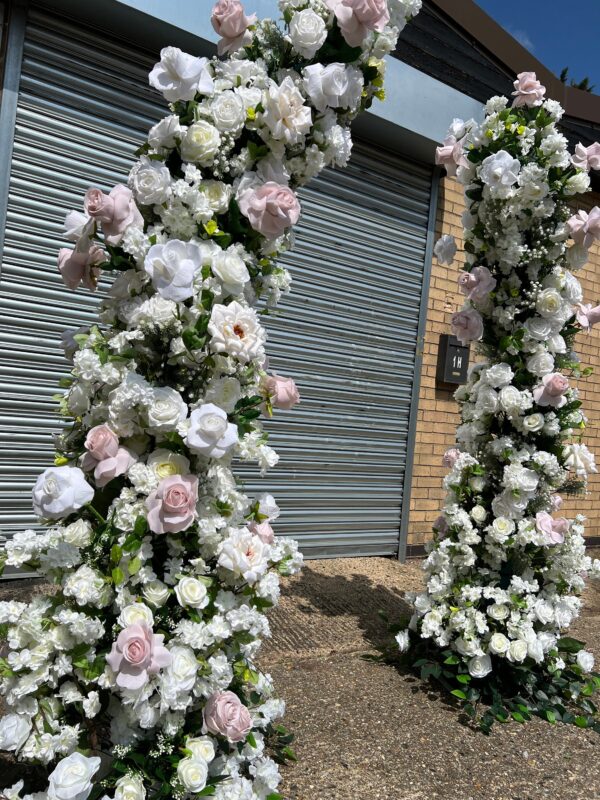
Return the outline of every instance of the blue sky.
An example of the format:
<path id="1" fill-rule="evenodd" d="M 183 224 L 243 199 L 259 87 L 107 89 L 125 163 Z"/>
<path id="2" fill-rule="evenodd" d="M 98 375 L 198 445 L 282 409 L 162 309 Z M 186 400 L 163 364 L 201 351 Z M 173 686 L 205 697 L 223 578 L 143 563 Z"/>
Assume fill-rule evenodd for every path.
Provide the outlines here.
<path id="1" fill-rule="evenodd" d="M 564 2 L 557 0 L 475 0 L 479 5 L 552 71 L 558 75 L 564 66 L 569 66 L 569 75 L 577 81 L 587 75 L 595 86 L 594 93 L 600 94 L 600 62 L 599 53 L 600 23 L 600 0 L 575 0 L 565 6 Z M 568 8 L 573 18 L 570 22 Z"/>

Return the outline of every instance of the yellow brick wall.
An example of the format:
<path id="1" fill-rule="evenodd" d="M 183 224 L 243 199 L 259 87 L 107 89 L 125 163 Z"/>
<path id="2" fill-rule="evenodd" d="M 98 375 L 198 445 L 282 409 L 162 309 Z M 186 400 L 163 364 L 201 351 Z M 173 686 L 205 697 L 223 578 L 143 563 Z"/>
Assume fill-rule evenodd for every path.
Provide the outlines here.
<path id="1" fill-rule="evenodd" d="M 431 537 L 431 527 L 443 502 L 442 480 L 447 471 L 441 464 L 443 452 L 455 443 L 455 430 L 459 422 L 456 403 L 450 391 L 436 388 L 435 378 L 439 337 L 441 333 L 450 333 L 450 314 L 462 306 L 462 297 L 456 289 L 456 279 L 463 260 L 461 215 L 464 209 L 462 186 L 452 179 L 443 178 L 440 185 L 436 225 L 436 240 L 443 234 L 455 235 L 459 249 L 455 263 L 449 267 L 440 265 L 434 257 L 429 296 L 420 393 L 410 508 L 408 546 L 421 544 Z M 590 449 L 595 452 L 600 467 L 600 385 L 596 386 L 596 380 L 600 380 L 600 327 L 589 335 L 581 333 L 576 344 L 583 365 L 595 368 L 592 376 L 578 381 L 583 407 L 589 421 L 584 440 Z M 584 513 L 588 518 L 587 537 L 600 537 L 600 475 L 593 475 L 590 481 L 588 495 L 571 500 L 564 506 L 565 514 Z M 600 305 L 600 248 L 595 244 L 590 253 L 590 261 L 578 275 L 583 285 L 585 301 Z M 587 208 L 600 204 L 600 194 L 590 193 L 580 207 Z M 471 364 L 477 357 L 471 352 Z"/>

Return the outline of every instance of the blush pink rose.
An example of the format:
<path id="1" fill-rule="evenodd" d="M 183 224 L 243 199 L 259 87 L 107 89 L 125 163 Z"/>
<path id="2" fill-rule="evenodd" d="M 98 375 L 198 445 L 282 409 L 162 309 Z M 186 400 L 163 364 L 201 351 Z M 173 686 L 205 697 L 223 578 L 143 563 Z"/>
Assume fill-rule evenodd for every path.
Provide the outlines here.
<path id="1" fill-rule="evenodd" d="M 550 406 L 559 408 L 566 404 L 567 400 L 564 396 L 569 386 L 569 382 L 567 378 L 559 373 L 551 373 L 542 377 L 542 383 L 533 389 L 533 396 L 536 403 L 541 406 Z"/>
<path id="2" fill-rule="evenodd" d="M 168 532 L 175 533 L 183 530 L 190 526 L 195 518 L 198 495 L 198 479 L 191 475 L 184 476 L 178 475 L 172 475 L 162 480 L 155 491 L 148 496 L 146 503 L 148 510 L 148 525 L 153 532 L 159 534 Z"/>
<path id="3" fill-rule="evenodd" d="M 131 451 L 123 447 L 119 447 L 119 441 L 117 436 L 105 423 L 94 427 L 88 432 L 85 442 L 86 452 L 83 457 L 81 466 L 86 471 L 94 469 L 94 476 L 97 487 L 102 487 L 115 477 L 126 473 L 137 460 L 137 456 Z"/>
<path id="4" fill-rule="evenodd" d="M 84 209 L 89 216 L 101 223 L 105 240 L 112 245 L 117 245 L 121 240 L 125 229 L 130 225 L 134 224 L 139 226 L 143 226 L 143 219 L 133 199 L 132 190 L 121 184 L 117 184 L 107 196 L 100 189 L 90 188 L 86 193 L 84 199 Z"/>
<path id="5" fill-rule="evenodd" d="M 327 5 L 335 14 L 338 25 L 347 44 L 353 48 L 361 45 L 369 31 L 382 31 L 390 20 L 387 4 L 387 0 L 326 0 Z"/>
<path id="6" fill-rule="evenodd" d="M 58 269 L 67 288 L 74 290 L 78 288 L 79 284 L 83 283 L 84 287 L 92 291 L 96 291 L 100 270 L 97 265 L 106 261 L 106 255 L 100 247 L 94 244 L 90 246 L 88 250 L 80 251 L 67 248 L 60 248 L 58 256 Z"/>
<path id="7" fill-rule="evenodd" d="M 266 377 L 263 381 L 263 388 L 270 397 L 271 403 L 274 407 L 286 410 L 290 409 L 295 405 L 300 402 L 300 395 L 293 379 L 272 374 Z"/>
<path id="8" fill-rule="evenodd" d="M 468 345 L 471 341 L 480 340 L 483 334 L 483 320 L 479 312 L 471 308 L 467 308 L 453 314 L 451 320 L 451 329 L 454 336 L 464 345 Z"/>
<path id="9" fill-rule="evenodd" d="M 488 269 L 483 266 L 478 266 L 469 272 L 461 272 L 458 279 L 459 288 L 471 301 L 480 302 L 486 299 L 496 286 L 497 282 Z"/>
<path id="10" fill-rule="evenodd" d="M 592 326 L 600 322 L 600 305 L 595 307 L 590 304 L 585 304 L 579 303 L 575 305 L 577 322 L 585 329 L 591 330 Z"/>
<path id="11" fill-rule="evenodd" d="M 512 94 L 514 98 L 513 107 L 526 106 L 534 106 L 541 105 L 544 99 L 546 89 L 537 78 L 535 72 L 522 72 L 517 75 L 517 79 L 513 83 L 515 90 Z"/>
<path id="12" fill-rule="evenodd" d="M 571 159 L 574 166 L 587 171 L 600 169 L 600 143 L 596 142 L 586 148 L 583 144 L 578 143 L 575 148 L 575 152 Z"/>
<path id="13" fill-rule="evenodd" d="M 252 228 L 256 230 L 268 238 L 277 238 L 289 227 L 296 224 L 300 216 L 300 205 L 295 194 L 289 187 L 270 181 L 255 189 L 249 189 L 242 193 L 239 199 L 239 206 L 241 211 L 249 220 Z"/>
<path id="14" fill-rule="evenodd" d="M 246 16 L 242 3 L 238 0 L 219 0 L 212 9 L 211 23 L 216 33 L 222 37 L 218 44 L 218 51 L 219 55 L 235 51 L 251 43 L 253 34 L 247 28 L 256 22 L 256 15 Z"/>
<path id="15" fill-rule="evenodd" d="M 545 536 L 547 544 L 562 544 L 569 529 L 569 523 L 567 519 L 563 517 L 555 519 L 546 512 L 538 512 L 536 515 L 536 529 Z"/>
<path id="16" fill-rule="evenodd" d="M 580 210 L 566 222 L 571 236 L 576 244 L 582 245 L 587 249 L 592 245 L 595 240 L 600 240 L 600 208 L 595 207 L 588 213 L 583 210 Z"/>
<path id="17" fill-rule="evenodd" d="M 563 504 L 563 500 L 561 496 L 557 494 L 550 495 L 551 506 L 553 511 L 559 511 Z"/>
<path id="18" fill-rule="evenodd" d="M 274 540 L 274 532 L 268 520 L 260 523 L 254 522 L 248 523 L 248 528 L 252 534 L 259 537 L 264 544 L 272 544 Z"/>
<path id="19" fill-rule="evenodd" d="M 458 140 L 452 135 L 448 135 L 444 140 L 442 145 L 436 148 L 435 159 L 436 164 L 444 167 L 448 176 L 452 177 L 456 176 L 458 166 L 468 166 L 469 162 L 464 154 L 463 145 L 463 139 Z"/>
<path id="20" fill-rule="evenodd" d="M 106 660 L 110 667 L 116 674 L 116 682 L 118 686 L 128 689 L 139 689 L 147 683 L 150 675 L 158 673 L 161 668 L 168 666 L 171 662 L 171 655 L 163 644 L 164 636 L 160 634 L 154 634 L 151 628 L 144 624 L 131 624 L 121 631 L 112 646 L 111 652 L 106 656 Z"/>
<path id="21" fill-rule="evenodd" d="M 125 474 L 138 459 L 137 455 L 130 450 L 124 447 L 119 447 L 115 456 L 98 461 L 94 469 L 94 479 L 97 486 L 101 488 L 116 477 Z"/>
<path id="22" fill-rule="evenodd" d="M 248 709 L 240 700 L 237 695 L 230 691 L 213 693 L 208 700 L 203 712 L 204 722 L 202 732 L 223 736 L 233 743 L 239 742 L 244 740 L 252 728 L 252 721 Z"/>
<path id="23" fill-rule="evenodd" d="M 461 454 L 461 451 L 457 448 L 449 448 L 444 454 L 442 461 L 443 466 L 451 470 Z"/>

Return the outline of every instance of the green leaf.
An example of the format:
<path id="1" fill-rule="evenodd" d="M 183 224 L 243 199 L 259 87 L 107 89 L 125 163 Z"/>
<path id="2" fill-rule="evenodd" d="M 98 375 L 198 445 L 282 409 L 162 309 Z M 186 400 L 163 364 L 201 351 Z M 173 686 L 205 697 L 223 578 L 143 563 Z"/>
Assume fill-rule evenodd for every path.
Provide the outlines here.
<path id="1" fill-rule="evenodd" d="M 557 647 L 560 652 L 564 652 L 573 654 L 577 653 L 585 647 L 585 643 L 571 637 L 564 637 L 558 640 Z"/>
<path id="2" fill-rule="evenodd" d="M 112 570 L 112 578 L 115 585 L 119 585 L 124 582 L 125 577 L 121 567 L 117 567 Z"/>
<path id="3" fill-rule="evenodd" d="M 513 711 L 512 710 L 511 715 L 513 719 L 521 724 L 525 722 L 525 718 L 522 713 L 521 713 L 517 711 Z"/>
<path id="4" fill-rule="evenodd" d="M 134 575 L 138 573 L 142 565 L 141 559 L 137 556 L 130 560 L 128 565 L 128 569 L 129 575 Z"/>
<path id="5" fill-rule="evenodd" d="M 252 732 L 250 732 L 247 736 L 246 741 L 251 747 L 256 748 L 257 746 L 256 740 Z"/>
<path id="6" fill-rule="evenodd" d="M 110 556 L 111 562 L 114 564 L 118 564 L 121 559 L 123 551 L 121 547 L 117 544 L 112 546 Z"/>
<path id="7" fill-rule="evenodd" d="M 451 690 L 451 694 L 456 697 L 462 700 L 467 700 L 467 696 L 465 692 L 459 689 Z"/>
<path id="8" fill-rule="evenodd" d="M 148 525 L 147 520 L 144 516 L 140 515 L 136 519 L 134 526 L 133 533 L 136 538 L 141 538 L 147 533 L 148 529 Z"/>
<path id="9" fill-rule="evenodd" d="M 574 722 L 577 727 L 583 728 L 587 728 L 589 724 L 588 719 L 586 716 L 576 716 Z"/>
<path id="10" fill-rule="evenodd" d="M 457 681 L 463 684 L 468 684 L 471 680 L 471 676 L 468 674 L 461 674 L 456 676 Z"/>
<path id="11" fill-rule="evenodd" d="M 544 714 L 545 719 L 552 724 L 556 724 L 556 715 L 554 711 L 550 709 L 545 709 Z"/>

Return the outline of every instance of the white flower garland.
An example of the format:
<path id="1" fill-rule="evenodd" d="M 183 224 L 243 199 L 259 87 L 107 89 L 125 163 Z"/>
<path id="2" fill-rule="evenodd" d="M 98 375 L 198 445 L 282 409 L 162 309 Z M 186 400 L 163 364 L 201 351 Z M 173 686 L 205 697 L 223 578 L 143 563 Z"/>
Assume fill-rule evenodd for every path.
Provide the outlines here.
<path id="1" fill-rule="evenodd" d="M 277 462 L 259 418 L 277 408 L 291 408 L 299 399 L 293 380 L 267 373 L 261 312 L 289 289 L 290 275 L 274 259 L 288 246 L 301 209 L 295 190 L 329 165 L 343 166 L 351 155 L 350 121 L 383 93 L 384 61 L 406 20 L 420 8 L 420 0 L 279 0 L 285 26 L 247 16 L 238 0 L 219 0 L 211 15 L 225 60 L 198 58 L 167 46 L 150 74 L 150 82 L 170 102 L 170 114 L 152 128 L 126 185 L 86 192 L 83 212 L 70 212 L 64 230 L 76 247 L 60 250 L 59 268 L 67 286 L 95 288 L 101 269 L 119 272 L 100 311 L 100 324 L 65 335 L 65 349 L 74 366 L 60 409 L 75 421 L 59 439 L 56 464 L 41 475 L 33 490 L 34 509 L 50 526 L 44 535 L 27 530 L 6 544 L 6 564 L 36 569 L 57 584 L 58 593 L 25 603 L 0 602 L 0 622 L 10 650 L 0 666 L 1 691 L 9 711 L 0 722 L 0 746 L 25 761 L 48 765 L 48 792 L 28 794 L 23 781 L 3 793 L 12 800 L 55 800 L 179 798 L 210 794 L 218 800 L 278 799 L 279 768 L 266 751 L 267 741 L 285 757 L 289 738 L 274 724 L 284 707 L 272 694 L 271 679 L 253 666 L 262 638 L 270 633 L 264 612 L 279 600 L 279 576 L 297 572 L 302 560 L 293 541 L 273 535 L 279 510 L 272 496 L 246 497 L 232 473 L 233 458 L 256 461 L 263 472 Z M 100 771 L 99 751 L 111 756 Z"/>
<path id="2" fill-rule="evenodd" d="M 556 492 L 581 490 L 588 472 L 596 472 L 593 456 L 579 439 L 585 423 L 577 390 L 562 372 L 580 375 L 579 360 L 571 349 L 574 336 L 600 318 L 599 309 L 583 304 L 581 286 L 572 271 L 584 265 L 590 244 L 600 237 L 600 208 L 572 216 L 567 205 L 574 195 L 589 190 L 588 168 L 600 166 L 600 145 L 580 146 L 572 157 L 557 125 L 563 112 L 559 104 L 544 98 L 545 90 L 531 72 L 517 76 L 512 108 L 503 96 L 488 101 L 484 123 L 454 121 L 436 159 L 465 186 L 466 211 L 463 216 L 466 265 L 457 282 L 466 299 L 463 309 L 452 316 L 452 331 L 463 343 L 476 342 L 485 359 L 471 366 L 467 383 L 454 394 L 460 404 L 461 424 L 457 432 L 458 447 L 447 451 L 443 462 L 451 469 L 444 481 L 447 497 L 443 512 L 434 525 L 434 535 L 425 564 L 427 590 L 410 598 L 415 608 L 409 627 L 397 636 L 401 651 L 428 642 L 442 650 L 449 668 L 462 674 L 454 694 L 466 701 L 469 712 L 483 691 L 476 680 L 495 673 L 497 694 L 505 691 L 509 681 L 535 684 L 530 675 L 547 675 L 549 683 L 562 676 L 568 692 L 580 693 L 594 657 L 562 636 L 579 611 L 585 574 L 600 567 L 585 555 L 582 515 L 571 521 L 556 515 L 562 501 Z M 441 263 L 452 263 L 456 250 L 452 237 L 443 236 L 434 249 Z M 531 707 L 560 719 L 561 711 L 535 703 Z M 428 674 L 442 675 L 438 664 Z M 500 720 L 506 711 L 492 709 Z M 510 665 L 524 667 L 517 674 Z"/>

